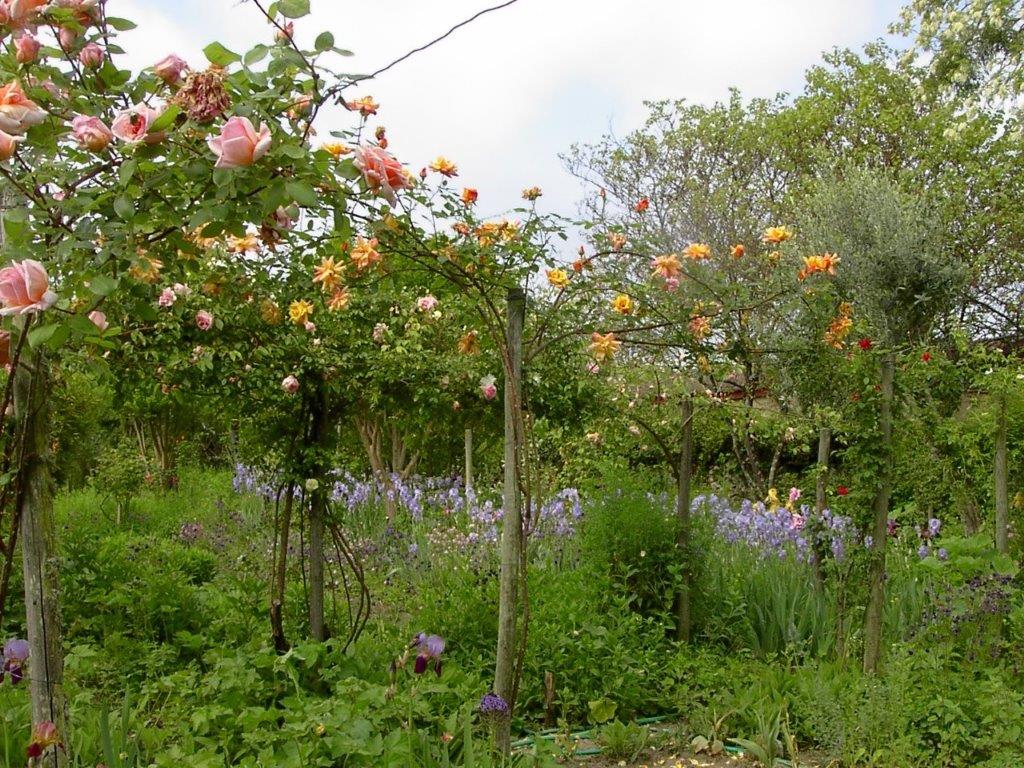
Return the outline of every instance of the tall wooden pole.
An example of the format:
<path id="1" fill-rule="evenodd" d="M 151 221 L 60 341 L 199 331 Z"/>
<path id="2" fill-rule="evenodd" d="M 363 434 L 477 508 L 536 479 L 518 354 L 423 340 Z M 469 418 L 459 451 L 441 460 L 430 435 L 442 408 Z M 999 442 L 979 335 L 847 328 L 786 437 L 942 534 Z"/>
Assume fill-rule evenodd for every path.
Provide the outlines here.
<path id="1" fill-rule="evenodd" d="M 464 435 L 464 451 L 465 457 L 464 486 L 467 496 L 471 495 L 474 487 L 473 447 L 473 432 L 472 428 L 466 428 Z"/>
<path id="2" fill-rule="evenodd" d="M 1008 473 L 1007 418 L 1007 397 L 1005 392 L 1000 392 L 998 399 L 996 419 L 994 477 L 995 489 L 995 543 L 997 551 L 1004 554 L 1008 552 L 1009 502 Z"/>
<path id="3" fill-rule="evenodd" d="M 889 507 L 892 487 L 892 431 L 893 425 L 892 408 L 894 392 L 894 354 L 887 353 L 881 364 L 881 400 L 879 417 L 881 433 L 882 466 L 874 504 L 874 523 L 869 576 L 870 592 L 865 618 L 865 633 L 863 667 L 865 673 L 874 674 L 878 669 L 881 657 L 882 632 L 885 602 L 885 561 Z"/>
<path id="4" fill-rule="evenodd" d="M 315 401 L 311 410 L 312 424 L 312 435 L 311 444 L 318 452 L 313 463 L 315 476 L 318 486 L 310 493 L 309 518 L 310 528 L 309 551 L 309 612 L 310 634 L 315 641 L 322 642 L 327 639 L 324 605 L 325 586 L 324 575 L 324 527 L 327 502 L 327 485 L 326 456 L 329 440 L 326 388 L 321 381 L 315 394 Z"/>
<path id="5" fill-rule="evenodd" d="M 32 355 L 30 364 L 20 363 L 15 374 L 14 391 L 15 418 L 24 430 L 19 465 L 22 471 L 21 490 L 19 498 L 27 631 L 30 652 L 28 673 L 33 723 L 53 722 L 64 749 L 50 749 L 40 760 L 40 765 L 62 768 L 67 765 L 69 744 L 68 724 L 63 679 L 62 631 L 59 607 L 59 579 L 49 433 L 50 418 L 48 370 L 43 352 L 39 350 Z M 26 323 L 21 332 L 28 332 Z"/>
<path id="6" fill-rule="evenodd" d="M 518 581 L 523 542 L 521 496 L 518 467 L 520 456 L 517 423 L 522 405 L 522 340 L 525 317 L 525 294 L 520 289 L 509 290 L 507 298 L 507 316 L 504 405 L 504 472 L 498 631 L 494 692 L 508 702 L 510 709 L 514 706 L 513 695 L 516 652 L 516 630 L 518 610 Z M 497 725 L 496 745 L 503 754 L 509 753 L 510 745 L 510 726 L 507 718 Z"/>
<path id="7" fill-rule="evenodd" d="M 691 489 L 693 462 L 693 402 L 692 395 L 688 394 L 683 397 L 681 410 L 682 424 L 682 444 L 677 475 L 678 479 L 676 510 L 678 530 L 677 537 L 677 550 L 683 561 L 683 575 L 675 596 L 674 607 L 676 622 L 676 639 L 685 642 L 690 640 L 692 619 L 691 614 L 692 559 L 693 554 L 690 519 Z"/>

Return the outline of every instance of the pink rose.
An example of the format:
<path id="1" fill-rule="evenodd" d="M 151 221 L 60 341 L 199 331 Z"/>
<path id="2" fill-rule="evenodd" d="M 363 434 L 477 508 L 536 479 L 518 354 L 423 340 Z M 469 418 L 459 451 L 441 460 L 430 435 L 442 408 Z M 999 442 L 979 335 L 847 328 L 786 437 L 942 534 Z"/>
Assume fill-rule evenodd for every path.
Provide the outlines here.
<path id="1" fill-rule="evenodd" d="M 177 298 L 177 294 L 173 288 L 167 287 L 162 290 L 157 304 L 161 307 L 166 308 L 173 306 Z"/>
<path id="2" fill-rule="evenodd" d="M 5 161 L 10 159 L 15 153 L 17 148 L 17 144 L 25 140 L 25 136 L 14 136 L 0 130 L 0 161 Z"/>
<path id="3" fill-rule="evenodd" d="M 26 32 L 15 38 L 16 60 L 21 64 L 29 64 L 37 59 L 42 44 L 30 32 Z"/>
<path id="4" fill-rule="evenodd" d="M 790 503 L 794 503 L 800 499 L 801 495 L 800 489 L 795 487 L 791 487 L 788 498 Z"/>
<path id="5" fill-rule="evenodd" d="M 67 26 L 59 28 L 58 39 L 61 48 L 65 51 L 69 51 L 73 48 L 78 36 L 77 30 Z"/>
<path id="6" fill-rule="evenodd" d="M 92 69 L 98 68 L 102 65 L 104 58 L 104 51 L 96 42 L 90 42 L 83 47 L 78 56 L 79 60 L 84 67 Z"/>
<path id="7" fill-rule="evenodd" d="M 438 306 L 439 302 L 433 295 L 428 294 L 428 295 L 421 297 L 417 300 L 417 308 L 422 312 L 430 312 Z"/>
<path id="8" fill-rule="evenodd" d="M 192 289 L 188 285 L 181 283 L 175 283 L 172 287 L 173 293 L 179 296 L 187 297 L 192 294 Z"/>
<path id="9" fill-rule="evenodd" d="M 312 322 L 307 320 L 303 325 L 305 330 L 310 333 L 314 333 L 316 330 L 316 325 Z"/>
<path id="10" fill-rule="evenodd" d="M 676 277 L 670 277 L 665 279 L 665 290 L 672 292 L 677 290 L 679 286 L 679 279 Z"/>
<path id="11" fill-rule="evenodd" d="M 497 389 L 495 377 L 491 374 L 486 376 L 482 377 L 479 383 L 480 390 L 485 400 L 492 401 L 497 397 Z"/>
<path id="12" fill-rule="evenodd" d="M 26 96 L 19 82 L 16 80 L 0 88 L 0 129 L 10 134 L 19 135 L 25 133 L 29 128 L 42 122 L 48 114 Z"/>
<path id="13" fill-rule="evenodd" d="M 288 375 L 282 380 L 281 385 L 282 390 L 289 394 L 293 394 L 298 391 L 300 384 L 298 379 L 293 375 Z"/>
<path id="14" fill-rule="evenodd" d="M 195 321 L 200 330 L 207 331 L 213 326 L 213 315 L 205 310 L 201 310 L 196 313 Z"/>
<path id="15" fill-rule="evenodd" d="M 78 115 L 72 121 L 71 125 L 73 138 L 82 146 L 94 152 L 101 152 L 113 141 L 113 132 L 97 117 L 82 115 Z"/>
<path id="16" fill-rule="evenodd" d="M 294 37 L 294 22 L 289 21 L 282 27 L 278 28 L 275 34 L 275 40 L 279 42 L 288 42 Z"/>
<path id="17" fill-rule="evenodd" d="M 154 66 L 154 71 L 163 81 L 169 85 L 175 85 L 181 80 L 182 74 L 188 67 L 187 63 L 180 57 L 175 54 L 171 54 L 157 62 Z"/>
<path id="18" fill-rule="evenodd" d="M 395 202 L 395 191 L 411 186 L 410 180 L 401 164 L 391 155 L 383 149 L 369 145 L 362 145 L 356 148 L 354 155 L 354 164 L 363 174 L 367 186 L 372 190 L 380 193 L 390 202 Z"/>
<path id="19" fill-rule="evenodd" d="M 231 169 L 249 166 L 265 155 L 271 145 L 271 133 L 266 124 L 261 124 L 258 134 L 249 118 L 233 116 L 224 125 L 219 136 L 207 139 L 208 145 L 218 159 L 214 167 Z"/>
<path id="20" fill-rule="evenodd" d="M 0 271 L 0 301 L 4 306 L 0 311 L 0 315 L 22 315 L 43 311 L 51 307 L 57 301 L 57 295 L 49 289 L 49 277 L 43 265 L 33 260 L 27 259 L 21 262 L 15 262 Z"/>
<path id="21" fill-rule="evenodd" d="M 101 311 L 96 310 L 89 313 L 88 318 L 97 328 L 101 332 L 105 331 L 109 325 L 105 314 Z"/>
<path id="22" fill-rule="evenodd" d="M 112 123 L 111 130 L 114 136 L 125 142 L 135 144 L 143 141 L 148 144 L 153 144 L 162 141 L 166 136 L 165 132 L 149 133 L 150 126 L 159 118 L 160 111 L 140 103 L 130 109 L 120 112 Z"/>

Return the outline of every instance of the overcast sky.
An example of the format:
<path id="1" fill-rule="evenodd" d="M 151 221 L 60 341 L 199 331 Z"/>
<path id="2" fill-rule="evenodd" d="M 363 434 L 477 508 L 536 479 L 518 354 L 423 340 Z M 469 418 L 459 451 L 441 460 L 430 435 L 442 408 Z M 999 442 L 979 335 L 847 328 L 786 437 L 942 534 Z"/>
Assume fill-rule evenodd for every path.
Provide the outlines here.
<path id="1" fill-rule="evenodd" d="M 582 191 L 564 170 L 557 156 L 575 142 L 595 140 L 610 130 L 622 134 L 639 125 L 645 116 L 643 101 L 679 97 L 702 104 L 726 98 L 731 85 L 752 97 L 800 90 L 803 72 L 820 60 L 821 52 L 836 46 L 857 48 L 886 33 L 886 25 L 896 17 L 901 0 L 522 0 L 488 15 L 349 94 L 373 96 L 382 106 L 377 120 L 387 128 L 391 151 L 416 170 L 441 153 L 458 164 L 460 183 L 479 188 L 481 213 L 499 213 L 518 204 L 521 189 L 539 184 L 546 209 L 572 215 Z M 297 21 L 296 33 L 301 43 L 310 43 L 319 31 L 331 30 L 338 46 L 352 49 L 351 72 L 371 72 L 499 0 L 312 0 L 312 15 Z M 215 38 L 237 52 L 273 35 L 255 7 L 245 0 L 110 0 L 109 13 L 132 18 L 140 27 L 120 38 L 134 67 L 147 66 L 172 51 L 199 68 L 206 65 L 201 49 Z M 332 126 L 319 125 L 322 135 Z"/>

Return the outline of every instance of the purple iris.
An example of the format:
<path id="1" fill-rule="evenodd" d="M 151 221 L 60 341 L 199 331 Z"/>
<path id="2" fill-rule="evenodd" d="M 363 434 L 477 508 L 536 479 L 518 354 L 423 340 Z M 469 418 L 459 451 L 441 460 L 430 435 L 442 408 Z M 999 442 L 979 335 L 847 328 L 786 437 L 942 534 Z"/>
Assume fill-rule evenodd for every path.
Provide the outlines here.
<path id="1" fill-rule="evenodd" d="M 3 681 L 5 673 L 9 673 L 12 684 L 17 684 L 23 679 L 25 663 L 29 657 L 30 651 L 28 642 L 21 639 L 10 639 L 4 644 L 3 653 L 3 665 L 0 671 L 0 682 Z"/>
<path id="2" fill-rule="evenodd" d="M 937 556 L 939 560 L 944 561 L 948 560 L 949 555 L 947 550 L 944 548 L 939 548 L 937 552 Z"/>
<path id="3" fill-rule="evenodd" d="M 941 529 L 941 521 L 936 518 L 932 518 L 928 521 L 928 525 L 927 529 L 929 538 L 937 537 Z"/>
<path id="4" fill-rule="evenodd" d="M 926 544 L 921 544 L 917 552 L 918 556 L 922 559 L 927 558 L 930 554 L 930 547 Z"/>
<path id="5" fill-rule="evenodd" d="M 412 642 L 411 647 L 418 649 L 418 653 L 415 660 L 414 669 L 415 674 L 423 674 L 427 669 L 429 664 L 433 660 L 433 667 L 437 676 L 441 676 L 442 666 L 441 656 L 445 648 L 445 640 L 438 635 L 421 633 Z"/>

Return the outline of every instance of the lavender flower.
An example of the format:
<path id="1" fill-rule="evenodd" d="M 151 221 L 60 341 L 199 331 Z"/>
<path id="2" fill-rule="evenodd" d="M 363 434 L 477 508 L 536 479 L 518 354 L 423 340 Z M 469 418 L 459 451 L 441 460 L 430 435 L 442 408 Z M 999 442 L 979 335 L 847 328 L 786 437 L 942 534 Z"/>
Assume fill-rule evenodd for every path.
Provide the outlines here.
<path id="1" fill-rule="evenodd" d="M 921 544 L 917 551 L 919 558 L 924 559 L 928 557 L 930 553 L 930 547 L 926 544 Z"/>
<path id="2" fill-rule="evenodd" d="M 499 720 L 508 717 L 510 713 L 510 709 L 508 703 L 500 696 L 494 693 L 487 693 L 481 699 L 479 705 L 479 711 L 482 716 L 487 719 Z"/>
<path id="3" fill-rule="evenodd" d="M 433 667 L 436 674 L 439 678 L 442 670 L 441 656 L 445 648 L 445 640 L 438 635 L 420 633 L 412 642 L 410 647 L 418 650 L 414 665 L 414 673 L 423 674 L 432 660 L 434 662 Z"/>

